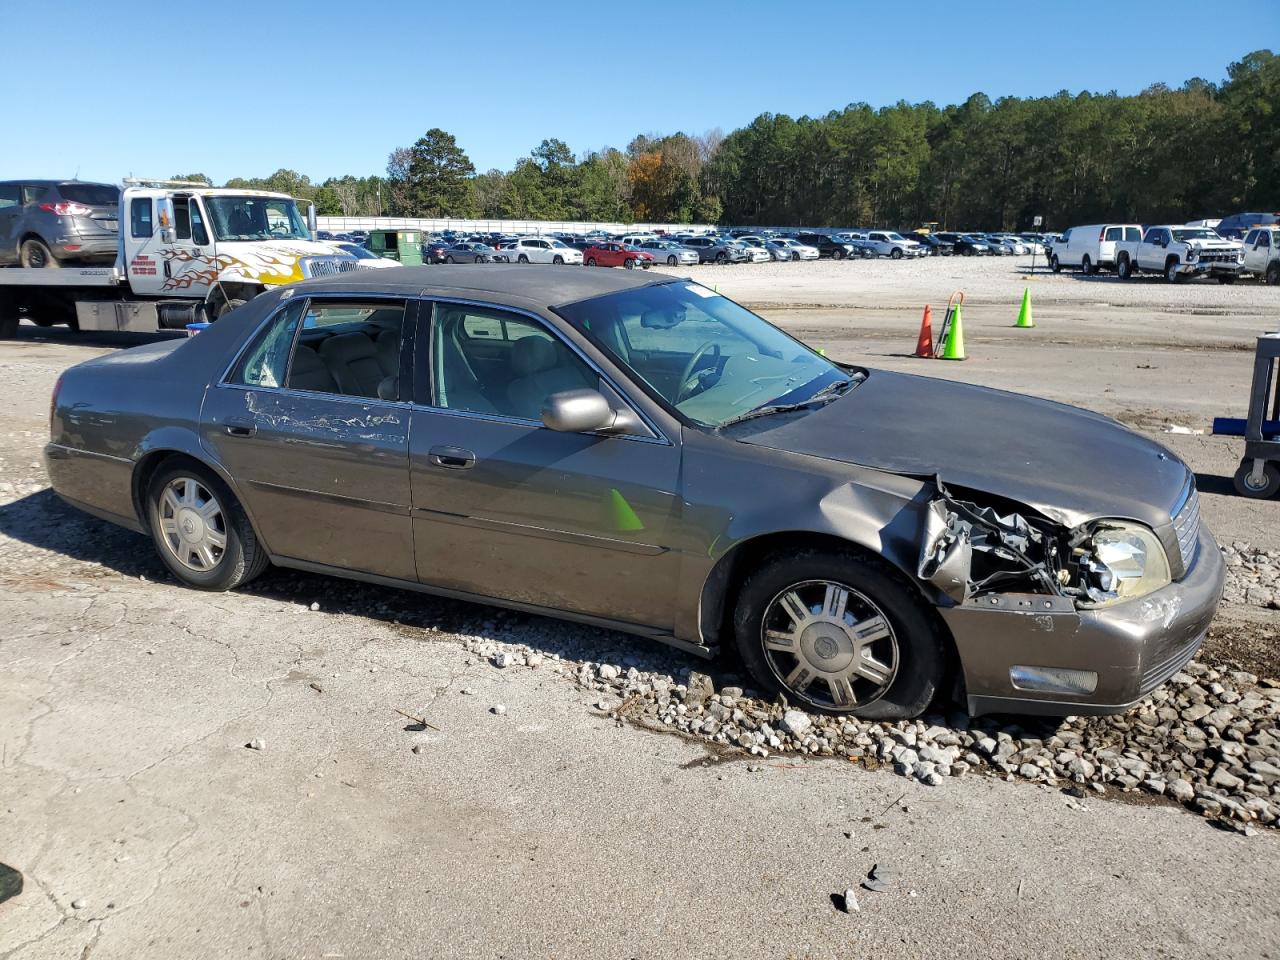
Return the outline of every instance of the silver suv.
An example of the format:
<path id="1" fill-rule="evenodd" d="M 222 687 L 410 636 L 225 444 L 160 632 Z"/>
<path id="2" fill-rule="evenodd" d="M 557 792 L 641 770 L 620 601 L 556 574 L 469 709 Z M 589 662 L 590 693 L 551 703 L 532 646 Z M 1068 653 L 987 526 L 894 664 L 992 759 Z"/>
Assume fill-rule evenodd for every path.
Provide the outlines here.
<path id="1" fill-rule="evenodd" d="M 113 185 L 87 182 L 47 180 L 0 180 L 0 265 L 18 265 L 30 268 L 60 267 L 66 260 L 95 263 L 113 262 L 117 256 L 119 188 Z"/>

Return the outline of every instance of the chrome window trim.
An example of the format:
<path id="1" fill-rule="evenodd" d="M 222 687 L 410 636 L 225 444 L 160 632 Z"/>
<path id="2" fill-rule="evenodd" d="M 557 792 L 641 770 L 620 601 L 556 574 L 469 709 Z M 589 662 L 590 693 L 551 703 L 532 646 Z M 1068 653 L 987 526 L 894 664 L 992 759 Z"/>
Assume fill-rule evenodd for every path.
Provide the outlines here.
<path id="1" fill-rule="evenodd" d="M 268 387 L 231 383 L 217 385 L 229 389 L 250 392 L 262 392 L 301 399 L 319 399 L 345 401 L 363 406 L 379 406 L 403 409 L 414 406 L 411 401 L 399 400 L 390 401 L 375 397 L 364 397 L 348 394 L 324 392 L 285 387 Z"/>
<path id="2" fill-rule="evenodd" d="M 589 369 L 595 372 L 640 419 L 654 433 L 653 438 L 622 434 L 595 433 L 587 434 L 606 439 L 626 439 L 675 446 L 674 442 L 653 421 L 644 410 L 639 409 L 629 393 L 582 351 L 579 346 L 546 318 L 528 309 L 480 300 L 423 294 L 421 298 L 434 304 L 445 303 L 479 307 L 526 317 L 539 324 L 567 345 Z M 440 407 L 430 404 L 413 404 L 419 409 L 482 420 L 544 428 L 542 421 Z M 429 351 L 433 348 L 436 317 L 433 309 L 428 324 L 429 334 L 427 342 Z M 434 400 L 434 382 L 431 393 Z"/>

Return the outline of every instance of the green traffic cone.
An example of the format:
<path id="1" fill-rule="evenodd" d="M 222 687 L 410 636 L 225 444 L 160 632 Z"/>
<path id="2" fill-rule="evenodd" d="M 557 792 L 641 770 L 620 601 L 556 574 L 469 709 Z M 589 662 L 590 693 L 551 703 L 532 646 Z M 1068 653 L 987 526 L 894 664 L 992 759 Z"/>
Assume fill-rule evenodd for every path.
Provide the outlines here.
<path id="1" fill-rule="evenodd" d="M 948 329 L 947 337 L 941 359 L 948 360 L 962 360 L 966 359 L 961 309 L 958 303 L 954 309 L 952 321 Z"/>
<path id="2" fill-rule="evenodd" d="M 1029 288 L 1024 288 L 1024 293 L 1017 321 L 1014 327 L 1023 328 L 1033 328 L 1035 325 L 1032 312 L 1032 306 Z"/>

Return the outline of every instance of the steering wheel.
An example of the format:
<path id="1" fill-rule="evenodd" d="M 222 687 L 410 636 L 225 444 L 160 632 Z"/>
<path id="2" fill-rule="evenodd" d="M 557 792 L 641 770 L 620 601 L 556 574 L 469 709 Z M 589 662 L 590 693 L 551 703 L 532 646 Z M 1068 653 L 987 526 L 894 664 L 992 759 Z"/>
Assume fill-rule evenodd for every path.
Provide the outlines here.
<path id="1" fill-rule="evenodd" d="M 701 384 L 701 378 L 694 379 L 694 374 L 705 355 L 711 353 L 718 363 L 722 351 L 718 342 L 707 341 L 696 349 L 685 366 L 678 382 L 679 386 L 674 402 L 677 404 L 692 395 L 693 391 Z"/>

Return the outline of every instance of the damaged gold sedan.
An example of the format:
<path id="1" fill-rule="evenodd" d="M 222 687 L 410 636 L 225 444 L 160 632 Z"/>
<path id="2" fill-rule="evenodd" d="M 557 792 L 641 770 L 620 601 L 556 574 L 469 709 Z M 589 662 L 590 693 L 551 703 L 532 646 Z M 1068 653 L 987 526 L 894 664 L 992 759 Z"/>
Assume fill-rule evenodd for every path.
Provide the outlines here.
<path id="1" fill-rule="evenodd" d="M 67 371 L 56 390 L 46 463 L 56 492 L 84 510 L 149 535 L 173 575 L 194 588 L 231 590 L 273 564 L 565 617 L 656 639 L 707 658 L 732 649 L 761 687 L 809 708 L 876 719 L 909 717 L 954 694 L 973 712 L 1079 713 L 1120 711 L 1166 680 L 1197 651 L 1221 596 L 1224 563 L 1200 517 L 1192 473 L 1163 447 L 1089 411 L 982 388 L 832 362 L 711 289 L 669 276 L 498 266 L 482 272 L 449 266 L 344 274 L 261 296 L 189 341 L 154 344 L 91 361 Z"/>

